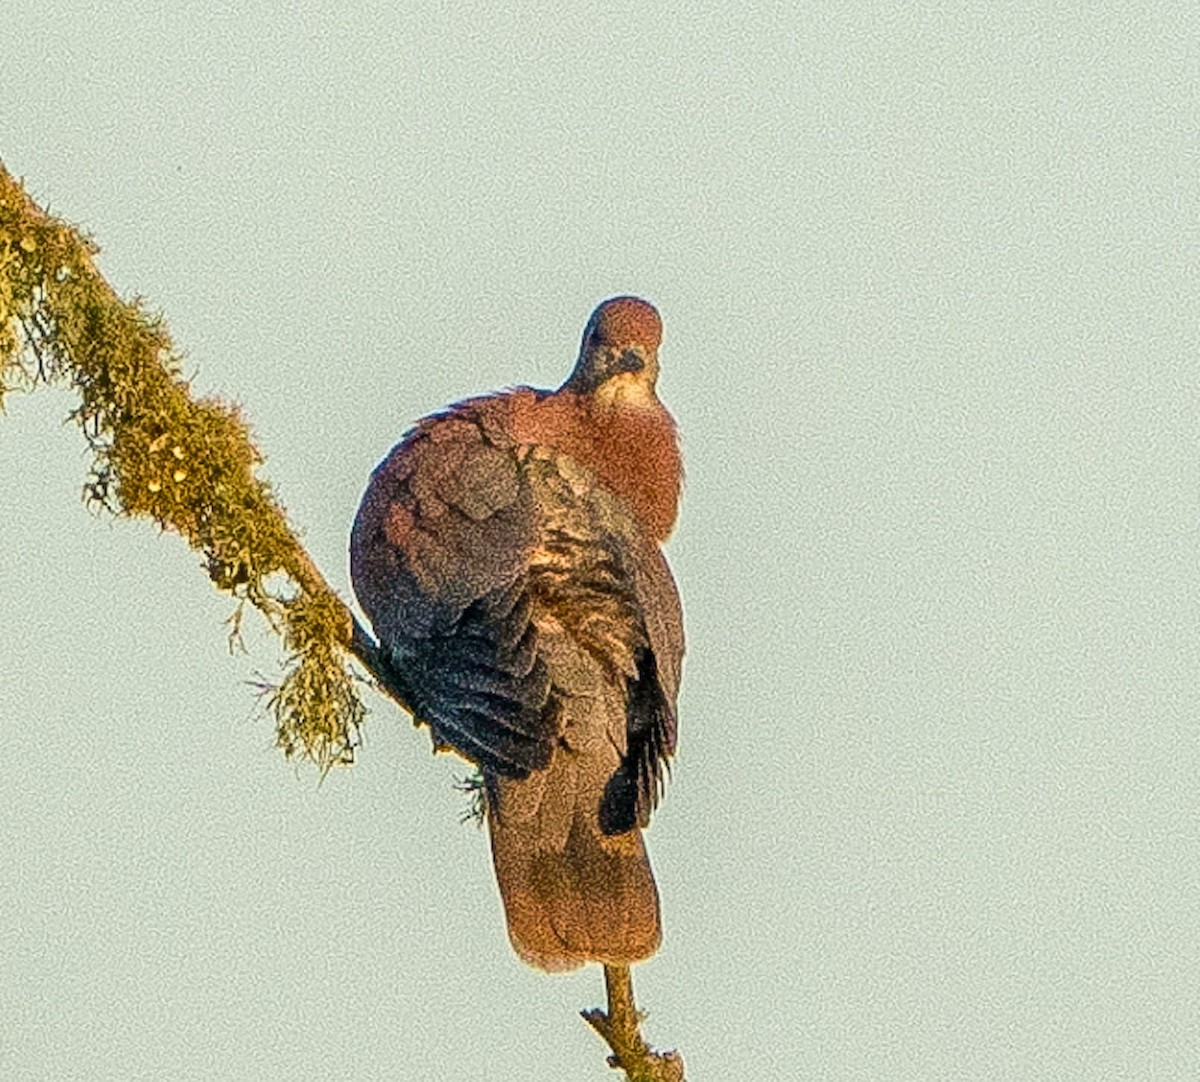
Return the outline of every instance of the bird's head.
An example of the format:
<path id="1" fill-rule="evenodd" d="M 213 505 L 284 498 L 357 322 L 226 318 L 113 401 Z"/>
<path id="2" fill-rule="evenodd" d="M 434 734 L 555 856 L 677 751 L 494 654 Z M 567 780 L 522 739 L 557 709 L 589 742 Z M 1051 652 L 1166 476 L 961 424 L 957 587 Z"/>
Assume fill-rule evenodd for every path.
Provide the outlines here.
<path id="1" fill-rule="evenodd" d="M 577 362 L 564 388 L 592 396 L 602 402 L 650 403 L 654 401 L 658 369 L 657 351 L 662 337 L 662 323 L 657 310 L 648 302 L 632 296 L 621 296 L 604 301 L 594 311 L 585 329 Z"/>

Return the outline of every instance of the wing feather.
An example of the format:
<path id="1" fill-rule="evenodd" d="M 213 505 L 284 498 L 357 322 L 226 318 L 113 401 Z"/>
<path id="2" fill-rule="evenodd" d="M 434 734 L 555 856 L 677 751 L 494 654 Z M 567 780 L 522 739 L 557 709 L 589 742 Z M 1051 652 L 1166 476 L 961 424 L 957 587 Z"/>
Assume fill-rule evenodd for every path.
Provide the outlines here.
<path id="1" fill-rule="evenodd" d="M 416 426 L 376 470 L 359 511 L 351 541 L 351 570 L 356 593 L 395 671 L 396 689 L 431 728 L 435 740 L 499 775 L 523 777 L 547 764 L 560 734 L 559 696 L 576 693 L 565 654 L 550 641 L 563 633 L 615 680 L 626 682 L 626 731 L 615 735 L 623 757 L 605 795 L 600 818 L 605 833 L 619 833 L 645 822 L 659 792 L 675 739 L 675 703 L 683 645 L 678 596 L 658 546 L 639 529 L 626 508 L 581 467 L 549 448 L 518 445 L 505 435 L 512 431 L 505 395 L 469 401 Z"/>

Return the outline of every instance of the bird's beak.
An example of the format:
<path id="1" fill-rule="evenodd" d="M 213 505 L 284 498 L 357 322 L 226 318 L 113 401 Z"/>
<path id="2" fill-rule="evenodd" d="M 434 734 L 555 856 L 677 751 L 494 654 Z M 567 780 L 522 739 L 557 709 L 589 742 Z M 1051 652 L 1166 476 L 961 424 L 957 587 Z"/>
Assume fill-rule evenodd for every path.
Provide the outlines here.
<path id="1" fill-rule="evenodd" d="M 618 372 L 639 373 L 645 368 L 646 360 L 640 350 L 633 348 L 627 348 L 619 355 L 617 368 Z"/>

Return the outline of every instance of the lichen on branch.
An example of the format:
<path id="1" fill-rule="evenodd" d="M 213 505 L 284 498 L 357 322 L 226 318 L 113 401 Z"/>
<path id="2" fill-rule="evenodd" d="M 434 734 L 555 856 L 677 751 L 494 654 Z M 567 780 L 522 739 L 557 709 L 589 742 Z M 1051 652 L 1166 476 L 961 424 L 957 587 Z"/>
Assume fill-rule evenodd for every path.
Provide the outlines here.
<path id="1" fill-rule="evenodd" d="M 73 413 L 94 456 L 84 492 L 88 501 L 122 517 L 149 517 L 163 530 L 179 534 L 202 555 L 205 569 L 216 587 L 256 607 L 282 636 L 288 655 L 287 672 L 269 697 L 279 745 L 286 755 L 310 759 L 323 770 L 353 761 L 365 713 L 346 661 L 353 648 L 354 618 L 306 556 L 269 484 L 255 474 L 263 459 L 236 405 L 218 398 L 193 396 L 164 322 L 137 300 L 121 301 L 95 267 L 96 246 L 71 225 L 42 211 L 0 163 L 0 408 L 7 392 L 47 384 L 74 389 L 80 400 Z"/>

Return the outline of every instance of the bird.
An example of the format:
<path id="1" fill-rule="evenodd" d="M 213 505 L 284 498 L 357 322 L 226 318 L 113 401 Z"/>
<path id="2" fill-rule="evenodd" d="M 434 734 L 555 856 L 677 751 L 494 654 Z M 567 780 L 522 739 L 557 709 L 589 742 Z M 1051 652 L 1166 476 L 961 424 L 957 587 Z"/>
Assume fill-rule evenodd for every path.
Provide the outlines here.
<path id="1" fill-rule="evenodd" d="M 651 957 L 662 941 L 659 896 L 642 835 L 662 792 L 677 740 L 677 702 L 685 647 L 680 596 L 661 547 L 675 525 L 684 478 L 676 422 L 656 394 L 663 323 L 655 306 L 636 296 L 617 296 L 598 305 L 586 325 L 574 367 L 556 391 L 520 386 L 462 400 L 415 423 L 373 472 L 351 530 L 350 559 L 353 590 L 374 631 L 384 662 L 383 682 L 430 730 L 435 751 L 453 751 L 477 766 L 494 867 L 511 944 L 522 960 L 547 972 L 566 971 L 589 962 L 623 966 Z"/>

